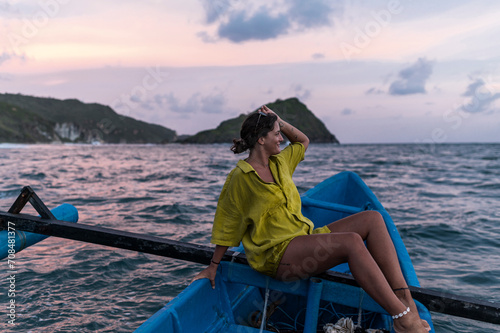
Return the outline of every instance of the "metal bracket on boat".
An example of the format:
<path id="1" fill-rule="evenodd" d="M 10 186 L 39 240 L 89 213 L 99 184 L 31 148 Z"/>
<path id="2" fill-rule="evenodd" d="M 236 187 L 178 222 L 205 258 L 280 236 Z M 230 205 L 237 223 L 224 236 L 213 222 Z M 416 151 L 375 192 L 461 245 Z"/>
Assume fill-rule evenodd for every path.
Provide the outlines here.
<path id="1" fill-rule="evenodd" d="M 374 209 L 372 207 L 372 203 L 370 202 L 366 202 L 364 206 L 363 205 L 363 210 L 370 210 Z"/>
<path id="2" fill-rule="evenodd" d="M 35 192 L 30 186 L 25 186 L 13 204 L 8 211 L 8 213 L 15 214 L 19 214 L 28 202 L 32 205 L 35 210 L 39 213 L 42 218 L 47 219 L 56 219 L 52 213 Z M 0 230 L 7 229 L 7 221 L 0 219 Z"/>
<path id="3" fill-rule="evenodd" d="M 241 252 L 236 251 L 232 254 L 231 263 L 232 263 L 234 262 L 236 258 L 240 255 Z"/>

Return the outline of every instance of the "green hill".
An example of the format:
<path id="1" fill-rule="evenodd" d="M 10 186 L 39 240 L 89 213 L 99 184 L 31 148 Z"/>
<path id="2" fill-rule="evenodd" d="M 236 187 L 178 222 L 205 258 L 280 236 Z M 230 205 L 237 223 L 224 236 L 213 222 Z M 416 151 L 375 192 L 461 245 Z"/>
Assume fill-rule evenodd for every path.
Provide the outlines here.
<path id="1" fill-rule="evenodd" d="M 0 142 L 26 143 L 47 142 L 63 142 L 86 143 L 96 142 L 109 143 L 166 143 L 176 141 L 176 132 L 159 125 L 151 124 L 118 114 L 109 107 L 101 104 L 87 104 L 75 99 L 61 100 L 50 98 L 44 98 L 14 94 L 0 94 Z"/>
<path id="2" fill-rule="evenodd" d="M 25 143 L 49 142 L 48 138 L 56 136 L 53 129 L 54 123 L 43 118 L 34 113 L 25 110 L 16 106 L 6 103 L 0 102 L 0 142 Z"/>
<path id="3" fill-rule="evenodd" d="M 309 138 L 311 142 L 320 143 L 339 143 L 335 136 L 331 134 L 322 122 L 302 103 L 296 98 L 290 98 L 285 100 L 277 100 L 273 103 L 265 104 L 271 109 L 276 112 L 279 116 L 305 133 Z M 221 122 L 219 126 L 215 129 L 202 131 L 182 141 L 184 143 L 231 143 L 234 138 L 239 138 L 239 133 L 241 125 L 247 116 L 243 114 L 234 118 Z"/>

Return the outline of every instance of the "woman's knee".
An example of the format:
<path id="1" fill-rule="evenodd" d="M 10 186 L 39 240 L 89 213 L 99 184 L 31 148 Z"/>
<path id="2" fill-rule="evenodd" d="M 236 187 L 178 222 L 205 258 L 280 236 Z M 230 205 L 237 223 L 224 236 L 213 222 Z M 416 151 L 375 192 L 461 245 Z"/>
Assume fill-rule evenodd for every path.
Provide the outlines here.
<path id="1" fill-rule="evenodd" d="M 343 237 L 342 245 L 344 248 L 344 252 L 346 256 L 347 257 L 354 252 L 357 252 L 364 249 L 365 245 L 362 236 L 355 232 L 348 232 L 344 234 L 343 235 L 342 239 Z"/>
<path id="2" fill-rule="evenodd" d="M 354 232 L 347 232 L 344 237 L 348 242 L 350 244 L 359 245 L 363 244 L 363 240 L 361 236 L 358 233 Z"/>
<path id="3" fill-rule="evenodd" d="M 364 211 L 358 214 L 362 214 L 363 220 L 365 225 L 369 227 L 369 229 L 376 228 L 385 227 L 385 222 L 381 213 L 377 211 L 371 210 L 369 211 Z"/>
<path id="4" fill-rule="evenodd" d="M 358 213 L 360 214 L 364 217 L 363 218 L 369 221 L 384 221 L 383 218 L 382 214 L 380 212 L 373 210 L 369 210 Z"/>

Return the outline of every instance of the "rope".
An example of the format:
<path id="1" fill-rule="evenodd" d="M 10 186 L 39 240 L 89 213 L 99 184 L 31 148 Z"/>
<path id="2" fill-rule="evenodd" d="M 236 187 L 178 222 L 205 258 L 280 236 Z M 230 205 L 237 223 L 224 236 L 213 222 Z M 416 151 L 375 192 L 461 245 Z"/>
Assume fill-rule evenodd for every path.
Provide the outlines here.
<path id="1" fill-rule="evenodd" d="M 262 313 L 262 318 L 261 322 L 260 331 L 258 332 L 262 333 L 265 326 L 266 318 L 267 306 L 269 295 L 269 278 L 266 278 L 266 287 L 265 298 L 264 307 Z"/>
<path id="2" fill-rule="evenodd" d="M 364 290 L 360 288 L 360 300 L 359 305 L 358 320 L 357 325 L 360 326 L 361 326 L 362 320 L 362 304 L 364 296 Z"/>
<path id="3" fill-rule="evenodd" d="M 19 252 L 25 248 L 27 244 L 26 236 L 24 232 L 25 231 L 15 230 L 15 232 L 18 236 L 20 241 L 20 246 L 18 250 L 15 252 Z"/>

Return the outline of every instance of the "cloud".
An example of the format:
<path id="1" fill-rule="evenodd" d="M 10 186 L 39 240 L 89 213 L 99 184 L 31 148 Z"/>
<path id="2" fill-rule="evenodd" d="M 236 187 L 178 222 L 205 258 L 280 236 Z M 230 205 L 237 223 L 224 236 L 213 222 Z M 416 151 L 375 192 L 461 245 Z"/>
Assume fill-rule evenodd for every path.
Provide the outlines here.
<path id="1" fill-rule="evenodd" d="M 295 0 L 289 0 L 285 6 L 280 2 L 275 1 L 260 7 L 254 12 L 249 6 L 239 6 L 236 9 L 236 0 L 223 0 L 216 1 L 202 0 L 207 24 L 218 23 L 217 36 L 222 39 L 227 39 L 232 42 L 239 43 L 251 40 L 265 40 L 277 38 L 277 37 L 306 29 L 316 28 L 332 25 L 331 14 L 338 9 L 327 0 L 313 0 L 309 1 Z M 205 42 L 211 43 L 217 39 L 209 36 L 206 32 L 196 34 Z"/>
<path id="2" fill-rule="evenodd" d="M 26 61 L 26 56 L 24 55 L 19 55 L 15 53 L 11 53 L 5 51 L 0 54 L 0 66 L 5 62 L 9 61 L 10 60 L 17 59 L 22 61 Z"/>
<path id="3" fill-rule="evenodd" d="M 425 86 L 426 82 L 432 73 L 433 68 L 433 62 L 428 61 L 424 58 L 419 58 L 416 63 L 400 71 L 398 75 L 399 79 L 393 82 L 392 83 L 389 88 L 389 94 L 394 95 L 404 95 L 422 93 L 426 94 Z"/>
<path id="4" fill-rule="evenodd" d="M 5 52 L 4 51 L 1 55 L 0 53 L 0 65 L 4 62 L 9 60 L 10 58 L 11 60 L 11 55 L 9 53 Z"/>
<path id="5" fill-rule="evenodd" d="M 305 89 L 299 84 L 295 85 L 292 85 L 291 88 L 292 91 L 295 96 L 299 99 L 303 101 L 308 99 L 311 95 L 311 91 L 309 89 Z"/>
<path id="6" fill-rule="evenodd" d="M 214 23 L 216 21 L 229 10 L 233 6 L 234 0 L 201 0 L 203 6 L 205 10 L 206 20 L 208 24 Z"/>
<path id="7" fill-rule="evenodd" d="M 288 11 L 288 17 L 299 25 L 303 27 L 309 28 L 325 26 L 329 26 L 331 24 L 331 20 L 330 15 L 333 10 L 332 6 L 330 1 L 316 0 L 291 0 L 291 5 Z"/>
<path id="8" fill-rule="evenodd" d="M 316 60 L 323 59 L 325 58 L 325 55 L 321 53 L 314 53 L 312 56 L 312 58 Z"/>
<path id="9" fill-rule="evenodd" d="M 366 95 L 375 94 L 381 94 L 385 93 L 384 91 L 378 88 L 373 87 L 369 89 L 365 92 Z"/>
<path id="10" fill-rule="evenodd" d="M 214 43 L 218 41 L 218 39 L 214 37 L 209 35 L 206 31 L 201 31 L 196 34 L 196 36 L 200 38 L 203 42 L 208 43 Z"/>
<path id="11" fill-rule="evenodd" d="M 258 40 L 264 40 L 276 38 L 280 35 L 286 34 L 290 24 L 286 15 L 282 14 L 274 16 L 270 15 L 267 8 L 261 7 L 256 13 L 249 17 L 245 11 L 238 11 L 231 14 L 229 18 L 229 21 L 221 24 L 218 29 L 218 35 L 223 38 L 226 38 L 233 42 L 237 43 L 253 39 Z"/>
<path id="12" fill-rule="evenodd" d="M 201 112 L 206 113 L 221 113 L 225 105 L 226 101 L 226 100 L 225 96 L 221 93 L 218 94 L 205 96 L 206 97 L 201 97 Z"/>
<path id="13" fill-rule="evenodd" d="M 486 83 L 482 78 L 477 78 L 473 82 L 469 84 L 465 92 L 461 96 L 469 97 L 464 103 L 461 107 L 463 111 L 471 113 L 491 112 L 495 111 L 493 104 L 496 100 L 500 98 L 500 93 L 499 88 L 490 83 Z"/>
<path id="14" fill-rule="evenodd" d="M 18 17 L 22 16 L 22 12 L 26 12 L 26 5 L 25 5 L 10 3 L 10 1 L 4 1 L 0 2 L 0 16 L 5 17 Z"/>
<path id="15" fill-rule="evenodd" d="M 195 93 L 191 96 L 182 104 L 179 99 L 172 93 L 160 95 L 159 94 L 155 95 L 155 101 L 159 107 L 167 107 L 171 111 L 177 113 L 192 113 L 198 111 L 200 107 L 199 98 L 201 93 Z"/>
<path id="16" fill-rule="evenodd" d="M 190 113 L 207 113 L 211 114 L 220 113 L 224 110 L 226 103 L 226 99 L 223 93 L 218 93 L 203 95 L 198 92 L 194 93 L 183 102 L 171 92 L 166 94 L 156 94 L 151 99 L 145 100 L 140 97 L 141 96 L 134 95 L 129 98 L 131 102 L 135 103 L 143 109 L 150 110 L 167 109 L 175 113 L 189 114 Z"/>
<path id="17" fill-rule="evenodd" d="M 352 109 L 348 108 L 344 108 L 341 112 L 341 115 L 345 116 L 349 116 L 355 114 L 355 113 Z"/>
<path id="18" fill-rule="evenodd" d="M 67 5 L 68 1 L 61 1 L 59 0 L 55 1 L 47 0 L 43 1 L 21 0 L 15 1 L 9 0 L 11 1 L 0 1 L 0 17 L 13 18 L 26 20 L 27 19 L 37 23 L 44 17 L 52 17 L 56 15 L 60 16 L 60 7 Z M 85 9 L 89 5 L 85 6 L 80 7 Z"/>

